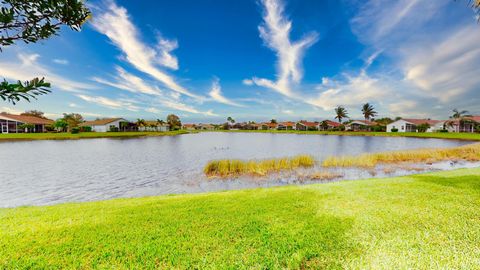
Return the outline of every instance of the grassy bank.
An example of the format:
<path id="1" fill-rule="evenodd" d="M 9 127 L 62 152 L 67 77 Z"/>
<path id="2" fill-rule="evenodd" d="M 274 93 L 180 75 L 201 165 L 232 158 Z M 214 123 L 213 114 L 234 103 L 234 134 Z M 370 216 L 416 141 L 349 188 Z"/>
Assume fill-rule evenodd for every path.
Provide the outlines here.
<path id="1" fill-rule="evenodd" d="M 433 163 L 433 162 L 462 160 L 471 161 L 480 161 L 480 143 L 476 143 L 457 147 L 445 148 L 420 149 L 374 153 L 369 153 L 356 156 L 347 156 L 331 157 L 327 158 L 323 161 L 322 166 L 327 167 L 374 167 L 380 164 L 418 163 Z"/>
<path id="2" fill-rule="evenodd" d="M 165 196 L 40 207 L 27 207 L 11 209 L 0 209 L 0 268 L 14 269 L 75 268 L 79 269 L 100 268 L 132 269 L 145 268 L 217 268 L 260 268 L 401 269 L 475 269 L 480 263 L 480 168 L 397 178 L 340 182 L 318 185 L 296 186 L 192 195 Z"/>
<path id="3" fill-rule="evenodd" d="M 321 135 L 328 135 L 351 136 L 370 136 L 393 137 L 405 137 L 428 138 L 450 139 L 465 140 L 476 140 L 480 141 L 480 133 L 441 133 L 437 132 L 431 133 L 410 133 L 412 132 L 404 133 L 398 132 L 394 133 L 380 132 L 364 132 L 330 131 L 305 131 L 287 130 L 289 131 L 281 130 L 219 130 L 217 131 L 202 131 L 205 132 L 226 132 L 259 133 L 267 133 L 290 134 L 298 134 Z"/>
<path id="4" fill-rule="evenodd" d="M 150 136 L 168 136 L 184 134 L 190 133 L 188 131 L 180 130 L 179 131 L 157 132 L 83 132 L 78 134 L 64 133 L 36 133 L 0 134 L 0 141 L 31 140 L 65 140 L 78 139 L 101 138 L 128 138 Z"/>
<path id="5" fill-rule="evenodd" d="M 288 170 L 292 170 L 301 167 L 312 167 L 315 163 L 315 159 L 309 155 L 299 155 L 294 157 L 260 160 L 251 160 L 247 161 L 239 160 L 231 160 L 227 159 L 223 160 L 215 160 L 211 161 L 205 166 L 204 171 L 205 174 L 210 177 L 234 177 L 242 175 L 264 176 L 270 173 Z"/>

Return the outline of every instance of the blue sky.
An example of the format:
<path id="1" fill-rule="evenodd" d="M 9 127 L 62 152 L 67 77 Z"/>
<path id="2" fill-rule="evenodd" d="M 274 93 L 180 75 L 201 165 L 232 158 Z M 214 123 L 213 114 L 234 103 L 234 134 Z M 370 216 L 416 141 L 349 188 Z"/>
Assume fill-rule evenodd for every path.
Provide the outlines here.
<path id="1" fill-rule="evenodd" d="M 17 112 L 32 109 L 42 110 L 55 119 L 65 112 L 78 112 L 88 118 L 120 116 L 130 119 L 143 118 L 150 119 L 165 118 L 168 113 L 176 113 L 186 122 L 221 122 L 229 115 L 238 120 L 288 120 L 333 118 L 333 108 L 338 105 L 346 106 L 352 118 L 361 118 L 360 107 L 365 102 L 371 102 L 382 116 L 447 118 L 453 108 L 465 109 L 480 115 L 480 26 L 466 1 L 436 0 L 361 1 L 357 0 L 330 1 L 284 0 L 241 0 L 109 1 L 88 1 L 93 14 L 80 33 L 63 28 L 60 35 L 36 44 L 20 44 L 5 48 L 0 55 L 0 76 L 10 80 L 43 76 L 53 84 L 52 93 L 30 103 L 22 102 L 15 106 L 6 103 L 0 104 L 0 111 Z"/>

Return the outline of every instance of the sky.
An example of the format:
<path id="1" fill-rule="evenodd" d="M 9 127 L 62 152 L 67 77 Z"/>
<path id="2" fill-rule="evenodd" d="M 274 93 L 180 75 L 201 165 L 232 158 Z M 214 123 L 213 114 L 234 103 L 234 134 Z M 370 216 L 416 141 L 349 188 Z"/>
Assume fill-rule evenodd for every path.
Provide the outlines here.
<path id="1" fill-rule="evenodd" d="M 323 0 L 183 0 L 137 1 L 104 0 L 86 2 L 93 15 L 79 33 L 63 27 L 59 35 L 35 44 L 19 44 L 3 48 L 0 54 L 0 76 L 10 81 L 43 77 L 52 84 L 52 93 L 31 102 L 21 102 L 16 105 L 0 102 L 0 111 L 16 113 L 34 109 L 40 110 L 53 120 L 68 112 L 80 113 L 87 119 L 110 117 L 163 119 L 170 113 L 178 114 L 184 122 L 223 122 L 229 115 L 238 121 L 289 120 L 312 120 L 333 119 L 335 106 L 345 106 L 352 119 L 361 118 L 361 105 L 367 102 L 373 105 L 381 117 L 448 118 L 454 108 L 480 115 L 480 25 L 467 1 L 439 0 Z"/>

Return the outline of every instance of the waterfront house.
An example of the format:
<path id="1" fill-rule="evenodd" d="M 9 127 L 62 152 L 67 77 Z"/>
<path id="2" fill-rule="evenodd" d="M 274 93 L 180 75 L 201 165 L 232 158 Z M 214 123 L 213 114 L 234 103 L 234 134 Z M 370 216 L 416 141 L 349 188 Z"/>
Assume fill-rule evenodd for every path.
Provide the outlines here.
<path id="1" fill-rule="evenodd" d="M 393 122 L 387 125 L 387 127 L 386 131 L 388 132 L 392 132 L 392 130 L 396 131 L 397 132 L 417 132 L 418 128 L 419 125 L 426 124 L 429 126 L 426 132 L 432 132 L 444 129 L 446 121 L 439 120 L 425 119 L 400 119 L 398 120 Z"/>
<path id="2" fill-rule="evenodd" d="M 294 130 L 296 129 L 296 125 L 295 122 L 288 121 L 286 122 L 282 122 L 278 123 L 277 128 L 277 130 Z"/>
<path id="3" fill-rule="evenodd" d="M 91 127 L 91 131 L 96 132 L 120 131 L 122 131 L 123 126 L 124 126 L 129 123 L 128 121 L 122 118 L 105 118 L 103 119 L 99 119 L 92 121 L 88 121 L 84 122 L 79 125 L 81 127 Z"/>
<path id="4" fill-rule="evenodd" d="M 455 119 L 449 120 L 445 122 L 445 128 L 450 132 L 463 132 L 472 133 L 476 131 L 475 127 L 480 125 L 480 116 L 471 116 L 467 117 L 463 117 L 462 119 Z"/>
<path id="5" fill-rule="evenodd" d="M 341 126 L 341 123 L 329 120 L 323 120 L 325 121 L 321 121 L 318 126 L 319 130 L 324 131 L 332 130 Z"/>
<path id="6" fill-rule="evenodd" d="M 371 131 L 372 127 L 376 125 L 376 123 L 371 121 L 365 120 L 354 120 L 349 123 L 345 125 L 346 130 L 353 131 Z"/>
<path id="7" fill-rule="evenodd" d="M 145 121 L 145 126 L 138 127 L 138 131 L 152 131 L 161 132 L 165 132 L 169 130 L 169 125 L 165 123 L 161 123 L 158 121 Z"/>
<path id="8" fill-rule="evenodd" d="M 0 113 L 0 133 L 19 133 L 30 132 L 37 133 L 46 132 L 45 126 L 49 125 L 53 125 L 54 121 L 49 119 L 42 118 L 33 116 L 19 115 L 4 113 Z M 25 125 L 29 125 L 31 127 L 25 127 Z"/>
<path id="9" fill-rule="evenodd" d="M 266 123 L 261 123 L 261 129 L 264 130 L 272 130 L 277 129 L 278 125 L 277 123 L 265 122 Z"/>
<path id="10" fill-rule="evenodd" d="M 187 130 L 191 130 L 189 131 L 193 130 L 196 130 L 196 124 L 183 124 L 182 127 L 182 129 Z"/>
<path id="11" fill-rule="evenodd" d="M 209 124 L 200 124 L 196 126 L 196 129 L 201 130 L 207 130 L 211 131 L 215 129 L 215 127 L 213 125 Z"/>
<path id="12" fill-rule="evenodd" d="M 318 130 L 319 123 L 317 122 L 311 122 L 303 120 L 296 123 L 296 130 L 304 131 L 309 130 Z"/>

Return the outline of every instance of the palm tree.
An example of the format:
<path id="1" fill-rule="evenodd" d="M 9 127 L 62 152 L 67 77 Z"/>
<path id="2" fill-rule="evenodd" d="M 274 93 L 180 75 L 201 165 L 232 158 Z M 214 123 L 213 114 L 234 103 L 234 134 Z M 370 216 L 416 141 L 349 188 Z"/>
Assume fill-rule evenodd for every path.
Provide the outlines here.
<path id="1" fill-rule="evenodd" d="M 374 109 L 374 108 L 371 104 L 367 103 L 365 103 L 362 108 L 362 114 L 364 115 L 365 121 L 369 121 L 370 119 L 371 118 L 377 115 L 377 113 Z"/>
<path id="2" fill-rule="evenodd" d="M 465 127 L 467 123 L 471 123 L 471 120 L 467 118 L 470 117 L 472 117 L 467 110 L 464 110 L 460 111 L 457 109 L 453 109 L 453 114 L 454 115 L 450 116 L 451 121 L 448 121 L 448 126 L 453 127 L 458 121 L 458 131 L 465 130 Z"/>
<path id="3" fill-rule="evenodd" d="M 471 117 L 471 116 L 467 110 L 464 110 L 460 111 L 457 109 L 453 109 L 452 112 L 453 110 L 453 115 L 449 117 L 451 118 L 449 119 L 460 119 L 466 117 Z"/>
<path id="4" fill-rule="evenodd" d="M 270 122 L 272 124 L 276 124 L 277 122 L 277 120 L 275 119 L 271 119 Z"/>
<path id="5" fill-rule="evenodd" d="M 146 123 L 144 119 L 137 119 L 136 123 L 137 127 L 145 127 L 146 125 Z"/>
<path id="6" fill-rule="evenodd" d="M 339 122 L 342 123 L 342 119 L 348 117 L 348 113 L 346 109 L 342 106 L 337 106 L 339 107 L 335 108 L 335 112 L 336 114 L 335 119 L 338 119 Z"/>
<path id="7" fill-rule="evenodd" d="M 227 119 L 227 121 L 233 124 L 235 123 L 235 120 L 231 117 L 229 116 Z"/>

